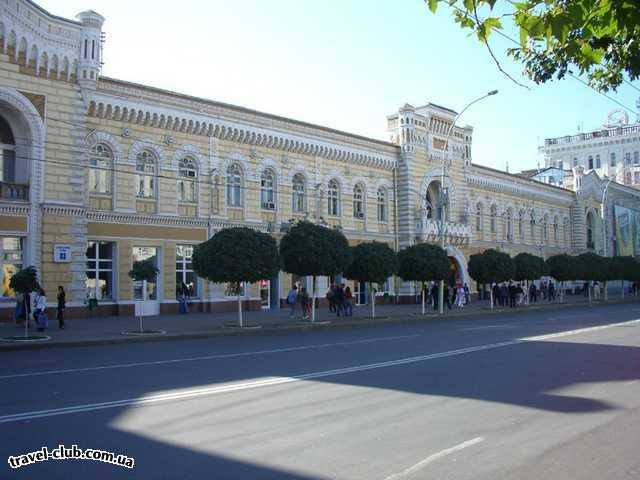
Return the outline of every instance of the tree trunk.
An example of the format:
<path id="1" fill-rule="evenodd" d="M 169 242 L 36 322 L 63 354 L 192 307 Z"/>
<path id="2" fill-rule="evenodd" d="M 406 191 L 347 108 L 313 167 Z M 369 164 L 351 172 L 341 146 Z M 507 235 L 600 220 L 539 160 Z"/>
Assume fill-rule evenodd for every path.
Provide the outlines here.
<path id="1" fill-rule="evenodd" d="M 444 312 L 444 280 L 440 280 L 439 287 L 439 300 L 438 298 L 439 306 L 439 314 L 443 314 Z"/>
<path id="2" fill-rule="evenodd" d="M 27 305 L 26 301 L 23 300 L 23 306 L 25 313 L 25 338 L 29 337 L 28 336 L 28 333 L 29 315 L 31 312 L 31 304 L 30 293 L 29 296 L 29 306 L 28 304 L 29 309 L 29 313 L 27 313 Z"/>
<path id="3" fill-rule="evenodd" d="M 375 292 L 373 288 L 371 283 L 369 283 L 369 286 L 371 298 L 371 306 L 372 318 L 375 318 Z"/>
<path id="4" fill-rule="evenodd" d="M 316 307 L 315 303 L 316 295 L 316 277 L 314 274 L 312 277 L 312 322 L 315 322 L 316 314 Z"/>
<path id="5" fill-rule="evenodd" d="M 621 297 L 623 301 L 625 297 L 625 289 L 624 280 L 622 280 L 621 283 Z"/>
<path id="6" fill-rule="evenodd" d="M 493 311 L 494 306 L 494 302 L 493 293 L 492 285 L 489 286 L 490 298 L 490 307 Z"/>
<path id="7" fill-rule="evenodd" d="M 608 282 L 606 281 L 603 282 L 604 292 L 604 301 L 607 302 L 608 302 Z"/>
<path id="8" fill-rule="evenodd" d="M 423 282 L 422 285 L 422 315 L 425 315 L 425 287 Z"/>
<path id="9" fill-rule="evenodd" d="M 592 301 L 591 286 L 590 282 L 587 283 L 588 297 L 590 307 L 592 305 Z"/>
<path id="10" fill-rule="evenodd" d="M 241 282 L 238 282 L 237 289 L 238 312 L 239 318 L 239 327 L 243 329 L 243 314 L 242 310 L 241 291 Z"/>

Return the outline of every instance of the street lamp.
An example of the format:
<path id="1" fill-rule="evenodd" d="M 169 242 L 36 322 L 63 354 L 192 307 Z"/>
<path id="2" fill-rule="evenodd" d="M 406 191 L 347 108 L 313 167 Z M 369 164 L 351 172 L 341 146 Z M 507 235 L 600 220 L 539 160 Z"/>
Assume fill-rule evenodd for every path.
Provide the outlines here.
<path id="1" fill-rule="evenodd" d="M 605 201 L 608 189 L 609 186 L 613 179 L 609 178 L 604 188 L 602 198 L 602 203 L 601 212 L 603 227 L 603 256 L 607 257 L 607 242 L 606 227 L 607 229 L 606 220 L 606 206 Z"/>
<path id="2" fill-rule="evenodd" d="M 441 170 L 441 180 L 440 223 L 440 234 L 441 246 L 444 251 L 445 248 L 445 206 L 447 198 L 447 193 L 445 187 L 445 181 L 446 157 L 448 150 L 448 145 L 450 137 L 457 121 L 468 108 L 484 99 L 497 94 L 498 89 L 490 91 L 484 95 L 473 100 L 466 105 L 454 118 L 449 128 L 445 137 L 443 150 Z M 443 315 L 444 285 L 444 280 L 441 280 L 439 287 L 439 313 Z"/>

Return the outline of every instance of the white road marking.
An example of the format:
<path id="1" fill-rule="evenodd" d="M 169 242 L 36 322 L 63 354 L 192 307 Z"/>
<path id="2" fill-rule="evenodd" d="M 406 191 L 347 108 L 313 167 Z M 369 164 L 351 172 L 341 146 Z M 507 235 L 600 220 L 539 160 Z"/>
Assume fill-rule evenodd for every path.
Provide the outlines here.
<path id="1" fill-rule="evenodd" d="M 267 350 L 245 352 L 193 357 L 187 357 L 174 359 L 128 363 L 67 369 L 52 370 L 33 372 L 1 375 L 0 380 L 38 376 L 84 372 L 123 368 L 128 368 L 146 366 L 154 366 L 186 362 L 212 360 L 269 354 L 282 353 L 315 349 L 354 345 L 418 337 L 423 334 L 413 334 L 411 335 L 381 337 L 352 341 L 310 345 Z"/>
<path id="2" fill-rule="evenodd" d="M 636 383 L 637 383 L 638 380 L 634 380 L 626 382 L 622 385 L 626 386 L 630 386 Z"/>
<path id="3" fill-rule="evenodd" d="M 404 471 L 390 475 L 384 480 L 396 480 L 412 474 L 420 470 L 429 464 L 444 457 L 472 446 L 484 441 L 484 437 L 477 437 L 475 438 L 452 447 L 441 451 L 427 457 Z"/>
<path id="4" fill-rule="evenodd" d="M 630 321 L 556 333 L 464 348 L 426 355 L 410 357 L 389 361 L 355 366 L 324 371 L 313 372 L 292 377 L 271 377 L 265 379 L 206 388 L 183 390 L 165 394 L 160 394 L 120 400 L 35 411 L 0 416 L 0 423 L 5 423 L 91 411 L 128 406 L 139 406 L 175 400 L 179 400 L 279 385 L 332 376 L 414 363 L 436 359 L 456 356 L 474 352 L 483 351 L 522 344 L 534 341 L 539 341 L 591 332 L 614 327 L 639 323 L 640 319 Z"/>
<path id="5" fill-rule="evenodd" d="M 496 328 L 518 328 L 519 326 L 520 325 L 506 324 L 503 324 L 499 325 L 492 325 L 473 327 L 459 329 L 456 331 L 472 331 L 489 329 Z"/>

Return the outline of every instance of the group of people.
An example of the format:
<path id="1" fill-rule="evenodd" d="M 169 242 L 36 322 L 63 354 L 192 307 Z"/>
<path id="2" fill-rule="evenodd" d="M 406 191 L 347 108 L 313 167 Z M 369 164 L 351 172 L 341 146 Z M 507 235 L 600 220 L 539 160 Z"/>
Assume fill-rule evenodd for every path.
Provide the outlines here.
<path id="1" fill-rule="evenodd" d="M 34 292 L 20 293 L 16 293 L 16 306 L 14 314 L 15 320 L 18 325 L 28 323 L 33 319 L 39 332 L 48 329 L 48 318 L 46 313 L 47 305 L 47 300 L 45 292 L 43 288 L 39 286 Z M 63 286 L 58 286 L 56 315 L 60 329 L 65 329 L 64 313 L 66 306 L 66 293 Z"/>
<path id="2" fill-rule="evenodd" d="M 336 313 L 338 317 L 341 316 L 353 316 L 353 295 L 349 286 L 345 286 L 345 284 L 331 284 L 325 295 L 329 303 L 329 313 Z"/>
<path id="3" fill-rule="evenodd" d="M 525 283 L 509 282 L 496 283 L 492 285 L 492 294 L 496 305 L 513 308 L 529 303 L 537 303 L 538 299 L 552 301 L 556 301 L 556 289 L 553 282 L 541 281 L 539 286 L 532 282 L 527 289 Z"/>
<path id="4" fill-rule="evenodd" d="M 443 303 L 451 310 L 453 305 L 454 306 L 461 308 L 471 303 L 470 290 L 467 283 L 461 284 L 459 283 L 451 287 L 445 281 L 443 289 Z M 426 303 L 432 306 L 434 310 L 438 310 L 439 286 L 439 282 L 432 282 L 425 286 L 425 296 Z"/>

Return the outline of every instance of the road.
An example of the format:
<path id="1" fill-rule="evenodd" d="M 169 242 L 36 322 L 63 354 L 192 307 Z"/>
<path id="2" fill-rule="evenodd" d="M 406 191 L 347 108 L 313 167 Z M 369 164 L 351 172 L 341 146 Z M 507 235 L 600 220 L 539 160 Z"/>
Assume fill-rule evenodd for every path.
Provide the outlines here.
<path id="1" fill-rule="evenodd" d="M 615 305 L 446 320 L 412 324 L 157 343 L 1 353 L 0 359 L 0 454 L 4 463 L 0 478 L 96 479 L 109 478 L 164 479 L 190 478 L 243 479 L 363 479 L 371 480 L 464 479 L 492 480 L 509 479 L 640 479 L 640 309 L 635 305 Z M 11 470 L 6 458 L 60 445 L 106 450 L 134 458 L 134 469 L 88 460 L 51 460 Z"/>

